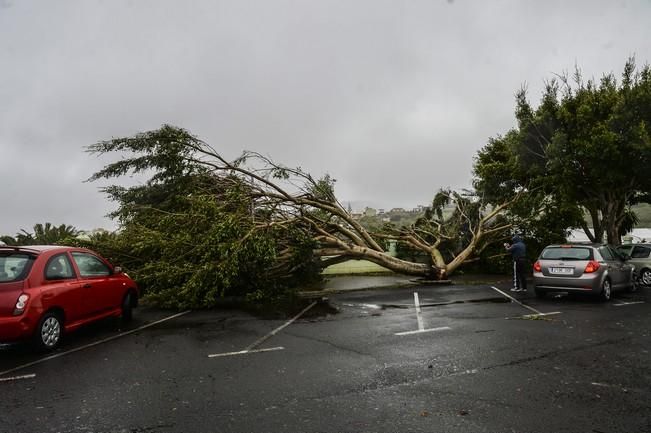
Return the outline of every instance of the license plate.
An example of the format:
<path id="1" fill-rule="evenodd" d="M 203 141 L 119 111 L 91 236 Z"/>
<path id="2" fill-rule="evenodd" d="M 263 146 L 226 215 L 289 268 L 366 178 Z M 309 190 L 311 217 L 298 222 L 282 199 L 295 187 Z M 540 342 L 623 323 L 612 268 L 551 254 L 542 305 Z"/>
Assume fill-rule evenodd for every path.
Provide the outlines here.
<path id="1" fill-rule="evenodd" d="M 561 267 L 551 267 L 550 269 L 550 273 L 555 274 L 572 275 L 574 270 L 573 268 Z"/>

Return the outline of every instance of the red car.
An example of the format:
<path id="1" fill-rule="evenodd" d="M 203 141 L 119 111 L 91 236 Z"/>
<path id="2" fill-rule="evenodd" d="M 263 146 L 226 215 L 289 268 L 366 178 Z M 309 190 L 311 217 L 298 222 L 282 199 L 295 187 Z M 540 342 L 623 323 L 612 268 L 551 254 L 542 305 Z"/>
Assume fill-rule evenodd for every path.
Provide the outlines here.
<path id="1" fill-rule="evenodd" d="M 10 342 L 32 338 L 39 348 L 51 350 L 58 346 L 62 335 L 90 322 L 112 316 L 130 320 L 133 308 L 137 306 L 139 292 L 136 283 L 118 267 L 114 267 L 102 257 L 88 249 L 57 246 L 0 246 L 0 342 Z"/>

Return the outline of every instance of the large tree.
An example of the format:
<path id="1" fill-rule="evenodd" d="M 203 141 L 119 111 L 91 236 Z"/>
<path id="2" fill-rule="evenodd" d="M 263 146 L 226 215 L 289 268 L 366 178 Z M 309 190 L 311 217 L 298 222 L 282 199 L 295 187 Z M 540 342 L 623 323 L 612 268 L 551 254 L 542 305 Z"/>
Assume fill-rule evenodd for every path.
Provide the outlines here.
<path id="1" fill-rule="evenodd" d="M 527 99 L 525 89 L 518 91 L 516 99 L 517 128 L 490 142 L 479 154 L 475 168 L 479 190 L 496 196 L 517 190 L 523 182 L 538 186 L 538 194 L 529 197 L 542 203 L 547 202 L 555 205 L 564 217 L 566 227 L 581 227 L 593 242 L 603 242 L 606 234 L 609 243 L 619 244 L 621 235 L 636 222 L 631 206 L 641 201 L 647 201 L 651 185 L 648 169 L 651 157 L 651 69 L 647 65 L 637 73 L 634 60 L 629 58 L 625 66 L 621 81 L 617 81 L 612 73 L 604 75 L 600 81 L 584 80 L 578 70 L 572 79 L 562 76 L 553 79 L 547 83 L 539 106 L 534 108 Z M 540 206 L 531 206 L 532 215 L 554 215 L 552 211 L 541 213 Z M 590 224 L 585 221 L 584 214 L 588 217 Z"/>

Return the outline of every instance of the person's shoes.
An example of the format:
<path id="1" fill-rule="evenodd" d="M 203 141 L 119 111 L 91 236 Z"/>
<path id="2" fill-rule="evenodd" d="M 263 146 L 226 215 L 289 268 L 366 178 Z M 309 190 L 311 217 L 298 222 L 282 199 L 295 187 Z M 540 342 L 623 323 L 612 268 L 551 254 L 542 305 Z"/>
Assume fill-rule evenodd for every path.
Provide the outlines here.
<path id="1" fill-rule="evenodd" d="M 514 292 L 518 292 L 521 290 L 518 288 L 513 288 L 511 289 L 510 290 L 510 291 Z"/>

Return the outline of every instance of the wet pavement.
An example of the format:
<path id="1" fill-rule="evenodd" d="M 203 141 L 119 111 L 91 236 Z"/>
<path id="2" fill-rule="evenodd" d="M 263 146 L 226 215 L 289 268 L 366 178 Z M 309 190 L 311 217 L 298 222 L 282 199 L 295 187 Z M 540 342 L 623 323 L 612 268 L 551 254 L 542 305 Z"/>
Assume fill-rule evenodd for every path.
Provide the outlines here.
<path id="1" fill-rule="evenodd" d="M 634 294 L 619 294 L 608 304 L 588 298 L 549 297 L 537 300 L 532 292 L 515 297 L 522 305 L 503 296 L 489 284 L 433 287 L 399 283 L 385 287 L 329 295 L 329 302 L 339 313 L 325 316 L 284 320 L 262 320 L 238 311 L 194 311 L 143 329 L 138 328 L 170 316 L 170 312 L 142 309 L 127 330 L 107 322 L 71 335 L 54 358 L 0 375 L 0 432 L 519 432 L 651 432 L 651 288 Z M 45 358 L 16 347 L 0 349 L 0 372 Z M 90 347 L 86 345 L 113 337 L 119 337 Z M 508 289 L 508 282 L 494 285 L 499 289 Z M 558 315 L 532 315 L 532 310 Z"/>

